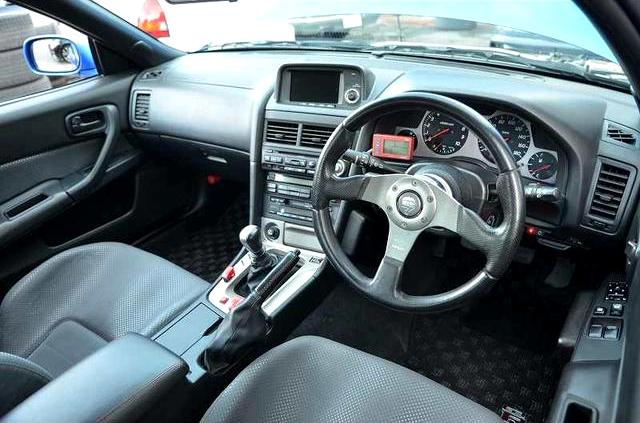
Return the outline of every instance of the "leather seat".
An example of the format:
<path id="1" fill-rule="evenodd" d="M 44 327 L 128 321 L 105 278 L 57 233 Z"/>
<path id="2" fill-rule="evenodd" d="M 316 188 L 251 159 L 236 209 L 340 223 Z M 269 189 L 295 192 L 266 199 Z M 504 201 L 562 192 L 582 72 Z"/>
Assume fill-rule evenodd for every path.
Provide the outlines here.
<path id="1" fill-rule="evenodd" d="M 0 412 L 0 416 L 45 384 L 110 341 L 132 331 L 150 337 L 174 318 L 210 286 L 207 282 L 161 258 L 127 245 L 116 243 L 99 243 L 71 249 L 57 255 L 42 264 L 17 283 L 8 293 L 0 306 Z"/>
<path id="2" fill-rule="evenodd" d="M 460 395 L 418 374 L 398 365 L 326 339 L 315 337 L 301 337 L 276 347 L 259 358 L 244 370 L 215 401 L 202 419 L 202 423 L 227 422 L 426 422 L 442 423 L 453 422 L 504 423 L 496 414 Z"/>

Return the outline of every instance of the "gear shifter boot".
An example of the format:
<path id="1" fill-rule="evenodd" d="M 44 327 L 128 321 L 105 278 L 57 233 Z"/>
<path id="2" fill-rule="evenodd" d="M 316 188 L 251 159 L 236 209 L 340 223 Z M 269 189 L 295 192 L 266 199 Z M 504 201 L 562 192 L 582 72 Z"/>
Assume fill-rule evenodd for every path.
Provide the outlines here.
<path id="1" fill-rule="evenodd" d="M 299 251 L 289 253 L 259 282 L 257 288 L 250 293 L 248 297 L 235 308 L 231 310 L 217 329 L 211 343 L 206 349 L 202 358 L 204 367 L 212 374 L 222 374 L 231 366 L 240 360 L 256 346 L 266 338 L 270 328 L 269 320 L 262 310 L 262 304 L 280 285 L 286 276 L 296 265 L 299 259 Z"/>

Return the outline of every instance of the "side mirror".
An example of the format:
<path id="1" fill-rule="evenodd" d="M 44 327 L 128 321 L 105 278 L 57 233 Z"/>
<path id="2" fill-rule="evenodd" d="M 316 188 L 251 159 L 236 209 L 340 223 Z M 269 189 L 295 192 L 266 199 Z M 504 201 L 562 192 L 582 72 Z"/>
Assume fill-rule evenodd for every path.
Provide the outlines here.
<path id="1" fill-rule="evenodd" d="M 24 41 L 23 48 L 23 55 L 28 66 L 34 73 L 47 76 L 80 76 L 85 77 L 97 75 L 97 71 L 88 45 L 80 45 L 66 38 L 55 35 L 46 35 L 40 36 L 32 37 Z"/>

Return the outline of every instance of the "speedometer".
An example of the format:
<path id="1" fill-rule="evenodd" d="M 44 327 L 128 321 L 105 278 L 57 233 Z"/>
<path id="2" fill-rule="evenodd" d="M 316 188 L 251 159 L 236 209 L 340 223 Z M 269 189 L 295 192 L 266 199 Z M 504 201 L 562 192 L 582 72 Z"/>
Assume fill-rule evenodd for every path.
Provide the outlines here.
<path id="1" fill-rule="evenodd" d="M 468 128 L 457 121 L 446 115 L 436 111 L 427 112 L 423 125 L 423 133 L 424 141 L 428 148 L 437 154 L 442 155 L 450 155 L 460 150 L 464 145 L 468 136 Z"/>
<path id="2" fill-rule="evenodd" d="M 490 119 L 491 124 L 497 129 L 511 150 L 514 159 L 517 163 L 522 160 L 528 151 L 531 143 L 532 136 L 526 123 L 520 117 L 510 114 L 499 114 Z M 494 161 L 492 156 L 487 147 L 479 140 L 479 148 L 483 156 L 492 162 Z"/>

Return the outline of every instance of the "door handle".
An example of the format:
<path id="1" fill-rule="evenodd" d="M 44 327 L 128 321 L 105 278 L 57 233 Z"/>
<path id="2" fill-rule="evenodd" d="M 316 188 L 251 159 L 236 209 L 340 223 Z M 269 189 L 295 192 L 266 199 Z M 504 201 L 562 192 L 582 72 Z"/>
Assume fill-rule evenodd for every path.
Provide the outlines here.
<path id="1" fill-rule="evenodd" d="M 86 136 L 99 133 L 105 129 L 106 123 L 104 110 L 99 107 L 85 110 L 68 115 L 65 119 L 65 123 L 67 130 L 71 136 L 75 137 Z"/>
<path id="2" fill-rule="evenodd" d="M 103 178 L 108 166 L 109 158 L 116 143 L 116 140 L 120 130 L 119 111 L 115 105 L 103 105 L 73 113 L 66 118 L 67 128 L 73 125 L 74 119 L 77 128 L 81 132 L 76 132 L 75 136 L 84 136 L 92 134 L 104 134 L 105 138 L 103 145 L 92 169 L 79 181 L 67 189 L 67 194 L 77 201 L 91 192 L 99 185 Z"/>

